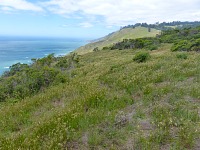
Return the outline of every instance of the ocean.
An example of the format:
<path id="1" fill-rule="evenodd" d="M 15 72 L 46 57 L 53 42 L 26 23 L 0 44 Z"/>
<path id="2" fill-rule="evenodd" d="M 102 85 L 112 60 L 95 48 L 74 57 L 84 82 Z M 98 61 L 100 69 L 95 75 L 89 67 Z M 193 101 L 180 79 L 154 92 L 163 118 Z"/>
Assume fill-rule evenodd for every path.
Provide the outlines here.
<path id="1" fill-rule="evenodd" d="M 10 66 L 19 62 L 22 63 L 30 64 L 32 58 L 41 58 L 53 53 L 57 56 L 62 56 L 67 54 L 81 46 L 87 44 L 87 39 L 57 38 L 45 38 L 15 37 L 0 37 L 0 74 L 1 76 L 4 71 L 9 70 Z"/>

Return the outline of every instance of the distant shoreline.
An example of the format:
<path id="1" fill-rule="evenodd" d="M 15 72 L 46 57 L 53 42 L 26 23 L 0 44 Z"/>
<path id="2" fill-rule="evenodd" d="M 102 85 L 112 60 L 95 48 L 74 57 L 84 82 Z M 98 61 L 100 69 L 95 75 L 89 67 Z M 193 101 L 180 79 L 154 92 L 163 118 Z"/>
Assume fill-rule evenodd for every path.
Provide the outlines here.
<path id="1" fill-rule="evenodd" d="M 78 39 L 72 38 L 50 38 L 44 39 L 46 38 L 26 37 L 6 37 L 0 36 L 0 76 L 6 71 L 8 71 L 10 66 L 19 62 L 21 63 L 30 64 L 32 58 L 42 58 L 50 54 L 54 53 L 56 57 L 58 57 L 66 55 L 71 52 L 75 51 L 78 48 L 88 43 L 87 39 L 76 38 Z"/>

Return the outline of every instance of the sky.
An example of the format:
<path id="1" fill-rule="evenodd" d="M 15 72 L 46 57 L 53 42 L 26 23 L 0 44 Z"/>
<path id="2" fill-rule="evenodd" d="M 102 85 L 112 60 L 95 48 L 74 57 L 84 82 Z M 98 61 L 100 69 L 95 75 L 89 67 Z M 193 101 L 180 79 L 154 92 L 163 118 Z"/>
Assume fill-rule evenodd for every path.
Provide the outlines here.
<path id="1" fill-rule="evenodd" d="M 56 37 L 63 37 L 98 38 L 117 30 L 122 26 L 138 23 L 146 22 L 148 23 L 178 21 L 200 21 L 200 0 L 126 0 L 0 0 L 0 36 L 33 36 Z"/>

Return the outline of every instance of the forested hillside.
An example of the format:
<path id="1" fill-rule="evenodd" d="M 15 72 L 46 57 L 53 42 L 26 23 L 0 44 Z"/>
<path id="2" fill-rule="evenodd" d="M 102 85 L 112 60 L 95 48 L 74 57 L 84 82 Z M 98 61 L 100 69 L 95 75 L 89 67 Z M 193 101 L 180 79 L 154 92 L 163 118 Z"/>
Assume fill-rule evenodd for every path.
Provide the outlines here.
<path id="1" fill-rule="evenodd" d="M 175 28 L 180 29 L 195 27 L 200 26 L 200 21 L 196 21 L 192 22 L 187 21 L 183 22 L 179 21 L 174 21 L 172 22 L 164 22 L 160 23 L 158 22 L 154 24 L 141 23 L 137 23 L 134 25 L 128 25 L 121 28 L 122 29 L 129 28 L 133 28 L 141 26 L 142 27 L 149 28 L 153 28 L 159 30 L 170 30 Z"/>

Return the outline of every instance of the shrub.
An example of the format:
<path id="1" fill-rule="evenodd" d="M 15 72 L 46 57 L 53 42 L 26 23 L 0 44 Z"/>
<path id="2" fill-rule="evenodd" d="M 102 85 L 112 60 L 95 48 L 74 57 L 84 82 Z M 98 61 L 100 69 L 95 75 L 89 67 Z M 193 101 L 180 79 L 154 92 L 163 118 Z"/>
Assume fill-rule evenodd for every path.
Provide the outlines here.
<path id="1" fill-rule="evenodd" d="M 190 42 L 186 40 L 182 40 L 180 41 L 176 43 L 175 42 L 171 49 L 171 51 L 174 51 L 172 52 L 177 51 L 189 51 L 191 47 Z"/>
<path id="2" fill-rule="evenodd" d="M 99 51 L 99 49 L 100 48 L 96 47 L 92 50 L 95 52 Z"/>
<path id="3" fill-rule="evenodd" d="M 147 48 L 152 51 L 153 50 L 157 50 L 158 48 L 159 47 L 155 45 L 151 45 Z"/>
<path id="4" fill-rule="evenodd" d="M 182 59 L 187 59 L 187 57 L 188 57 L 186 53 L 178 53 L 176 56 L 177 58 Z"/>
<path id="5" fill-rule="evenodd" d="M 191 48 L 191 51 L 194 51 L 199 52 L 200 50 L 200 46 L 195 46 Z"/>
<path id="6" fill-rule="evenodd" d="M 107 47 L 103 47 L 102 50 L 110 50 L 112 48 L 105 46 Z"/>
<path id="7" fill-rule="evenodd" d="M 147 52 L 139 52 L 134 56 L 133 61 L 140 63 L 142 62 L 146 62 L 147 60 L 150 56 L 151 55 Z"/>

